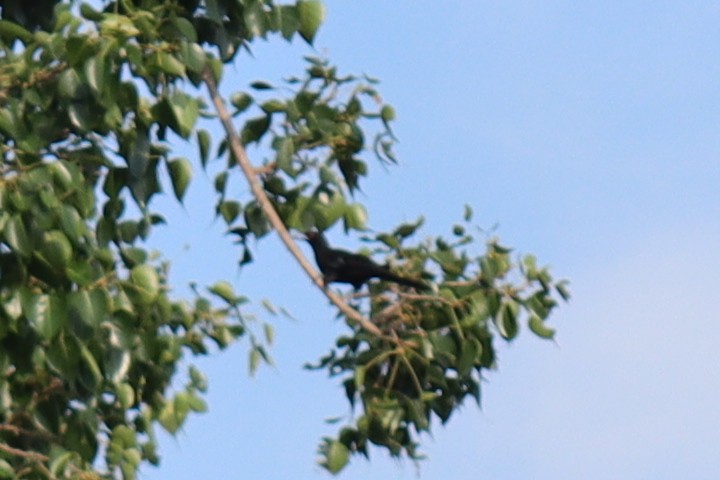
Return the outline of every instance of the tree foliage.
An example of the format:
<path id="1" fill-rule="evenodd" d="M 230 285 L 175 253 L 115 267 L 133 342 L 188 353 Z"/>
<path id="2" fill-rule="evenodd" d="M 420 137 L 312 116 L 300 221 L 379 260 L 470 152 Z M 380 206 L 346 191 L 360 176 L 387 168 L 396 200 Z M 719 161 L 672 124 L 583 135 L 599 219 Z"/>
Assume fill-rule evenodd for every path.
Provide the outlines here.
<path id="1" fill-rule="evenodd" d="M 273 336 L 271 325 L 254 322 L 243 297 L 222 280 L 185 301 L 171 296 L 167 262 L 143 246 L 153 229 L 167 220 L 151 206 L 161 184 L 168 183 L 181 203 L 196 167 L 205 168 L 211 162 L 226 162 L 213 181 L 218 197 L 212 213 L 227 223 L 229 233 L 243 246 L 239 264 L 253 262 L 252 242 L 276 230 L 287 241 L 287 230 L 327 229 L 340 222 L 346 232 L 361 231 L 370 248 L 407 275 L 422 277 L 435 287 L 421 294 L 379 282 L 349 306 L 327 291 L 348 323 L 348 332 L 312 367 L 341 378 L 348 401 L 358 413 L 335 436 L 321 441 L 321 464 L 334 473 L 344 468 L 351 454 L 368 455 L 370 444 L 385 448 L 391 455 L 418 458 L 419 435 L 432 429 L 434 417 L 445 423 L 468 396 L 479 402 L 482 371 L 495 366 L 494 338 L 514 339 L 523 321 L 542 339 L 554 336 L 544 321 L 568 291 L 530 256 L 517 259 L 495 239 L 473 239 L 470 207 L 448 237 L 416 239 L 422 220 L 385 232 L 368 233 L 368 212 L 353 196 L 367 176 L 369 156 L 393 165 L 393 108 L 382 101 L 372 78 L 344 74 L 326 60 L 308 56 L 306 70 L 278 87 L 265 80 L 248 80 L 248 87 L 222 100 L 217 89 L 224 67 L 261 37 L 312 42 L 325 14 L 322 3 L 310 0 L 281 5 L 269 0 L 124 0 L 99 3 L 46 0 L 33 3 L 3 0 L 0 27 L 0 374 L 0 475 L 4 478 L 134 478 L 141 463 L 158 464 L 156 427 L 175 434 L 191 412 L 204 412 L 205 377 L 191 365 L 184 388 L 171 389 L 182 355 L 207 355 L 213 344 L 221 349 L 242 337 L 249 342 L 251 368 L 268 359 L 267 346 Z M 228 181 L 241 171 L 255 188 L 247 200 L 228 196 Z M 198 145 L 198 159 L 179 158 L 170 145 L 181 139 Z M 267 160 L 250 165 L 244 147 L 253 144 Z M 202 116 L 224 127 L 222 131 L 198 127 Z M 231 118 L 242 122 L 239 130 L 228 125 Z"/>

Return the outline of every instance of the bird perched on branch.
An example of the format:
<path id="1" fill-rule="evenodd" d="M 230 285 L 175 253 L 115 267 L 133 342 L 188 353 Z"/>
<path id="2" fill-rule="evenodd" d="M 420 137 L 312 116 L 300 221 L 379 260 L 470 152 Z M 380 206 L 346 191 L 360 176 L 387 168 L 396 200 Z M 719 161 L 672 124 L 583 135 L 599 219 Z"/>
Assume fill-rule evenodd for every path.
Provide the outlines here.
<path id="1" fill-rule="evenodd" d="M 322 233 L 317 231 L 309 231 L 305 235 L 313 250 L 317 264 L 324 277 L 325 285 L 334 282 L 352 284 L 356 291 L 371 278 L 378 278 L 421 290 L 429 288 L 423 282 L 402 277 L 390 271 L 388 267 L 379 265 L 367 256 L 331 248 Z"/>

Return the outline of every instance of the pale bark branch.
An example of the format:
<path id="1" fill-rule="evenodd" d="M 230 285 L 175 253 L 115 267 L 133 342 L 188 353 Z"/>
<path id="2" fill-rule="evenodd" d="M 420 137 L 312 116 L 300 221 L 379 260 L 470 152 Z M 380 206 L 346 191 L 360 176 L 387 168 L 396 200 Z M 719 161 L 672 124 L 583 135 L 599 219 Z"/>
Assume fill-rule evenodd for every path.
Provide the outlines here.
<path id="1" fill-rule="evenodd" d="M 0 443 L 0 450 L 8 454 L 28 459 L 32 461 L 40 463 L 49 461 L 49 457 L 39 453 L 31 451 L 26 451 L 11 447 L 5 444 Z"/>
<path id="2" fill-rule="evenodd" d="M 322 276 L 305 257 L 294 240 L 266 194 L 257 176 L 257 170 L 252 165 L 231 120 L 231 117 L 218 91 L 216 79 L 210 69 L 206 68 L 203 77 L 216 111 L 225 131 L 230 149 L 247 180 L 255 198 L 266 217 L 286 247 L 316 285 L 339 310 L 349 318 L 357 322 L 362 328 L 371 333 L 379 336 L 383 334 L 376 325 L 342 300 L 342 298 L 324 286 Z"/>

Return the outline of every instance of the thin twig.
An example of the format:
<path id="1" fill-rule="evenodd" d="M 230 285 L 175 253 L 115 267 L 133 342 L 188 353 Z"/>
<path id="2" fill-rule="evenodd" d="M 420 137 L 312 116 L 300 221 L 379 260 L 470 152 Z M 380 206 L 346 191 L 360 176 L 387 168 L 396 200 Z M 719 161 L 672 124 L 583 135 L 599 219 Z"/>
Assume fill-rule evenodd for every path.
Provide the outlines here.
<path id="1" fill-rule="evenodd" d="M 267 174 L 272 173 L 277 170 L 278 167 L 276 162 L 272 162 L 272 163 L 267 164 L 260 167 L 256 167 L 255 166 L 254 171 L 256 175 L 263 175 Z"/>
<path id="2" fill-rule="evenodd" d="M 209 66 L 204 72 L 203 78 L 226 134 L 231 151 L 244 174 L 255 198 L 266 217 L 271 224 L 286 247 L 313 281 L 324 293 L 331 302 L 336 306 L 349 318 L 360 324 L 362 328 L 375 335 L 381 335 L 380 329 L 357 311 L 344 302 L 340 297 L 324 286 L 321 274 L 313 268 L 295 242 L 265 192 L 257 177 L 256 169 L 252 165 L 232 123 L 230 115 L 222 99 L 219 94 L 216 80 Z"/>
<path id="3" fill-rule="evenodd" d="M 373 317 L 374 323 L 380 323 L 384 321 L 388 318 L 396 313 L 396 311 L 400 309 L 402 305 L 398 302 L 394 303 L 391 303 L 375 315 Z"/>
<path id="4" fill-rule="evenodd" d="M 15 435 L 19 435 L 22 431 L 20 428 L 14 425 L 10 424 L 2 423 L 4 424 L 0 424 L 0 431 L 3 431 L 12 433 Z"/>
<path id="5" fill-rule="evenodd" d="M 423 395 L 423 389 L 421 383 L 409 360 L 404 356 L 400 357 L 406 366 L 409 372 L 414 384 L 418 394 L 418 399 Z"/>
<path id="6" fill-rule="evenodd" d="M 410 300 L 420 300 L 438 303 L 442 303 L 452 307 L 458 306 L 458 301 L 452 301 L 445 298 L 439 296 L 435 296 L 420 294 L 414 294 L 410 293 L 398 292 L 398 296 Z"/>
<path id="7" fill-rule="evenodd" d="M 53 440 L 55 437 L 49 432 L 45 430 L 36 430 L 36 431 L 24 429 L 12 424 L 6 423 L 2 423 L 0 426 L 0 432 L 7 432 L 16 436 L 30 437 L 34 437 L 39 438 L 46 440 Z"/>
<path id="8" fill-rule="evenodd" d="M 32 461 L 40 463 L 49 461 L 49 457 L 40 453 L 31 451 L 26 451 L 14 448 L 0 442 L 0 451 L 16 456 L 28 459 Z"/>

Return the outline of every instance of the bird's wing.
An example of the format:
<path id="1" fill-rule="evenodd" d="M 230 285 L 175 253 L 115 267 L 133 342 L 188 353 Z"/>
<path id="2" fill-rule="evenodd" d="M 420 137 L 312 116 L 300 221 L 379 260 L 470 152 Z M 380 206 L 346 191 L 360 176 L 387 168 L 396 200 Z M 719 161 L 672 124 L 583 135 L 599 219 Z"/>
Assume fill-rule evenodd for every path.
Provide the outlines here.
<path id="1" fill-rule="evenodd" d="M 343 251 L 338 251 L 339 255 L 336 255 L 337 268 L 345 269 L 360 270 L 369 274 L 368 276 L 374 276 L 375 272 L 385 271 L 385 268 L 377 264 L 370 258 L 364 255 Z"/>

